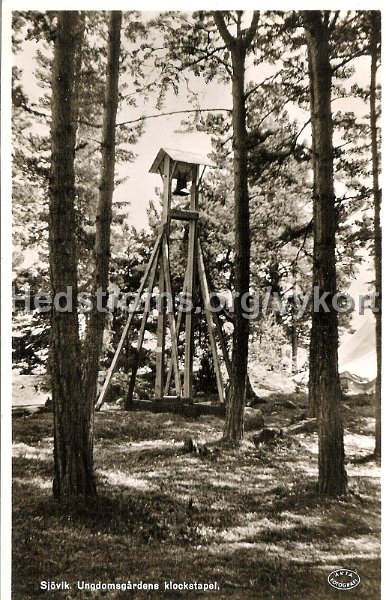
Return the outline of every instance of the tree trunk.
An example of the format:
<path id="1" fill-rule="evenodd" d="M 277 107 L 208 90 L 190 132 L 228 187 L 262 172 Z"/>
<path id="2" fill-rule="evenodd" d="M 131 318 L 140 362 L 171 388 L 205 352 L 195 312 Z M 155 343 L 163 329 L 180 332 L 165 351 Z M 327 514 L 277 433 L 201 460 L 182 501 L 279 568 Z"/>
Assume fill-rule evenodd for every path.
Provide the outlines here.
<path id="1" fill-rule="evenodd" d="M 297 327 L 295 321 L 293 321 L 291 327 L 291 370 L 292 374 L 296 374 L 298 371 L 298 334 Z"/>
<path id="2" fill-rule="evenodd" d="M 83 402 L 81 383 L 81 353 L 77 312 L 77 269 L 75 208 L 75 185 L 74 162 L 75 156 L 77 99 L 75 95 L 75 72 L 83 31 L 77 11 L 59 11 L 54 53 L 52 79 L 51 169 L 49 191 L 50 200 L 49 213 L 49 250 L 51 291 L 53 298 L 58 299 L 58 294 L 68 292 L 67 311 L 54 306 L 51 315 L 51 374 L 54 420 L 54 475 L 53 488 L 54 496 L 62 501 L 81 496 L 89 496 L 95 493 L 92 456 L 88 447 L 89 423 Z M 62 309 L 66 307 L 62 301 Z"/>
<path id="3" fill-rule="evenodd" d="M 256 33 L 259 15 L 255 10 L 250 28 L 243 34 L 241 30 L 241 14 L 238 15 L 237 37 L 235 39 L 228 31 L 222 13 L 214 13 L 214 19 L 221 35 L 231 53 L 232 63 L 232 95 L 233 107 L 232 114 L 234 165 L 234 205 L 235 249 L 234 269 L 235 283 L 234 318 L 233 346 L 229 396 L 227 407 L 224 431 L 224 440 L 232 442 L 239 442 L 243 435 L 243 419 L 246 395 L 246 388 L 248 357 L 249 320 L 244 316 L 245 308 L 245 299 L 249 291 L 250 269 L 250 237 L 249 214 L 248 179 L 248 159 L 245 96 L 245 60 L 247 51 Z"/>
<path id="4" fill-rule="evenodd" d="M 233 76 L 232 83 L 233 113 L 234 186 L 235 255 L 234 262 L 235 285 L 233 345 L 229 397 L 224 432 L 224 439 L 231 441 L 239 441 L 243 435 L 243 417 L 245 404 L 248 350 L 249 321 L 243 316 L 242 299 L 249 291 L 250 247 L 249 236 L 249 206 L 247 182 L 247 142 L 244 88 L 245 62 L 245 52 L 241 48 L 234 51 L 232 55 Z"/>
<path id="5" fill-rule="evenodd" d="M 371 11 L 371 28 L 370 41 L 371 63 L 370 104 L 371 141 L 372 159 L 372 171 L 374 206 L 374 252 L 375 284 L 376 300 L 375 298 L 376 340 L 377 370 L 375 398 L 375 417 L 376 421 L 375 430 L 375 455 L 379 460 L 381 456 L 381 380 L 382 358 L 382 323 L 381 319 L 382 293 L 382 232 L 380 216 L 381 202 L 381 192 L 379 184 L 379 173 L 380 171 L 377 132 L 376 79 L 380 50 L 379 46 L 380 42 L 381 20 L 380 12 L 376 11 Z"/>
<path id="6" fill-rule="evenodd" d="M 100 356 L 102 351 L 108 293 L 110 250 L 110 237 L 112 214 L 112 201 L 114 186 L 116 119 L 118 104 L 118 87 L 119 73 L 120 39 L 122 15 L 121 11 L 111 11 L 109 21 L 109 35 L 104 107 L 102 139 L 102 152 L 101 175 L 96 221 L 96 233 L 94 251 L 95 267 L 94 274 L 93 305 L 86 337 L 83 386 L 89 417 L 92 423 L 94 416 L 94 407 L 96 400 Z M 96 293 L 103 293 L 101 305 L 104 309 L 99 311 L 95 299 Z M 92 448 L 93 440 L 91 435 L 89 442 Z"/>
<path id="7" fill-rule="evenodd" d="M 344 452 L 343 429 L 341 413 L 341 393 L 338 366 L 338 327 L 337 314 L 332 304 L 336 289 L 336 279 L 335 238 L 337 223 L 335 204 L 333 162 L 333 131 L 331 107 L 331 93 L 332 73 L 329 57 L 329 27 L 320 11 L 308 11 L 302 13 L 306 34 L 308 49 L 310 85 L 312 92 L 311 117 L 314 157 L 314 198 L 313 211 L 314 233 L 313 268 L 313 290 L 316 297 L 325 298 L 326 307 L 314 305 L 312 318 L 310 372 L 312 372 L 313 394 L 317 397 L 319 429 L 319 494 L 327 496 L 336 496 L 346 492 L 347 479 L 344 464 Z"/>
<path id="8" fill-rule="evenodd" d="M 308 393 L 309 416 L 315 418 L 318 416 L 319 406 L 318 373 L 316 368 L 312 367 L 318 363 L 318 335 L 311 335 L 310 339 L 309 354 L 309 370 Z M 308 42 L 307 46 L 307 50 L 309 70 L 309 88 L 310 110 L 311 115 L 315 114 L 314 87 L 312 83 L 313 79 L 313 74 L 310 67 L 312 59 L 311 54 L 310 45 Z M 317 171 L 317 164 L 316 159 L 318 154 L 316 149 L 315 136 L 312 134 L 312 162 L 314 177 L 315 181 L 315 174 Z M 315 211 L 315 205 L 312 210 Z"/>

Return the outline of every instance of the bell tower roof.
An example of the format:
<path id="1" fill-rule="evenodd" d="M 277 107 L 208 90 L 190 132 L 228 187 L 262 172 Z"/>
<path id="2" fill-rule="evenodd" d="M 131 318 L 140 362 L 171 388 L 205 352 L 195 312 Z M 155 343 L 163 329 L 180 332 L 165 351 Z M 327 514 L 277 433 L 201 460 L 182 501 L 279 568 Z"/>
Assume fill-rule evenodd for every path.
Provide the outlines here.
<path id="1" fill-rule="evenodd" d="M 178 163 L 183 163 L 189 165 L 202 165 L 214 167 L 216 165 L 206 156 L 191 152 L 184 151 L 175 149 L 165 148 L 161 148 L 158 153 L 149 171 L 151 173 L 159 173 L 159 170 L 166 155 L 168 155 L 173 162 Z"/>

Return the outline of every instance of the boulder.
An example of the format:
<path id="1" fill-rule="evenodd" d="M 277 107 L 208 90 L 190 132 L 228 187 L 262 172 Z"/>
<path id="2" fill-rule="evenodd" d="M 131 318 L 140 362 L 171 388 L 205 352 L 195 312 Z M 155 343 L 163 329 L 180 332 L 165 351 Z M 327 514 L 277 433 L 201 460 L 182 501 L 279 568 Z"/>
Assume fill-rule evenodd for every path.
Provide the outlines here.
<path id="1" fill-rule="evenodd" d="M 258 447 L 262 444 L 271 445 L 275 444 L 284 437 L 284 433 L 282 429 L 272 427 L 268 428 L 265 428 L 260 431 L 251 438 L 254 444 Z"/>
<path id="2" fill-rule="evenodd" d="M 199 444 L 197 441 L 189 437 L 184 440 L 184 444 L 182 450 L 185 453 L 190 453 L 197 454 L 201 456 L 213 459 L 217 459 L 220 453 L 220 447 L 215 447 L 211 448 L 206 445 Z"/>
<path id="3" fill-rule="evenodd" d="M 310 418 L 295 424 L 291 425 L 286 428 L 286 432 L 292 434 L 296 434 L 306 432 L 313 432 L 317 431 L 317 419 L 315 418 Z"/>
<path id="4" fill-rule="evenodd" d="M 263 414 L 262 414 L 261 410 L 252 408 L 247 406 L 244 410 L 244 431 L 250 431 L 257 430 L 263 428 L 265 423 Z"/>
<path id="5" fill-rule="evenodd" d="M 184 440 L 183 451 L 185 453 L 199 453 L 199 446 L 197 442 L 193 438 L 189 437 Z"/>
<path id="6" fill-rule="evenodd" d="M 287 399 L 281 402 L 280 401 L 280 405 L 284 407 L 285 408 L 292 409 L 296 409 L 297 407 L 297 405 L 293 402 L 292 401 Z"/>

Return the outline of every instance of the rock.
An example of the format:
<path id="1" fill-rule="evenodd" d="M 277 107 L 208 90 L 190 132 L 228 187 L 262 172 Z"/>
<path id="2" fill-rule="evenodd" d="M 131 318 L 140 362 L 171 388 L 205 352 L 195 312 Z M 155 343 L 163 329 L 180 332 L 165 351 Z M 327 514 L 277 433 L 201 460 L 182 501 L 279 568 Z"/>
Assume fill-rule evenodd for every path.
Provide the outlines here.
<path id="1" fill-rule="evenodd" d="M 192 438 L 186 438 L 184 442 L 183 448 L 183 452 L 188 453 L 199 453 L 199 446 L 197 442 Z"/>
<path id="2" fill-rule="evenodd" d="M 198 454 L 202 457 L 204 457 L 215 460 L 220 453 L 220 448 L 216 447 L 210 449 L 208 446 L 199 444 L 192 438 L 188 438 L 184 440 L 183 452 L 187 453 L 191 453 Z"/>
<path id="3" fill-rule="evenodd" d="M 296 434 L 306 432 L 315 432 L 317 429 L 317 419 L 315 418 L 311 418 L 303 421 L 299 423 L 292 425 L 291 425 L 286 428 L 286 432 L 292 434 Z"/>
<path id="4" fill-rule="evenodd" d="M 105 370 L 100 370 L 98 374 L 98 384 L 99 382 L 102 386 L 106 378 L 107 371 Z"/>
<path id="5" fill-rule="evenodd" d="M 46 408 L 50 408 L 50 410 L 53 406 L 53 403 L 52 398 L 48 396 L 46 401 L 44 405 Z"/>
<path id="6" fill-rule="evenodd" d="M 290 425 L 297 424 L 301 421 L 307 419 L 307 414 L 305 411 L 301 412 L 301 413 L 293 415 L 291 419 L 290 420 Z"/>
<path id="7" fill-rule="evenodd" d="M 260 404 L 267 404 L 268 402 L 269 401 L 265 398 L 260 397 L 256 395 L 254 398 L 247 400 L 246 405 L 248 407 L 254 407 Z"/>
<path id="8" fill-rule="evenodd" d="M 280 405 L 284 407 L 285 408 L 292 409 L 296 409 L 297 407 L 297 405 L 293 402 L 290 400 L 286 400 L 281 402 L 280 401 Z"/>
<path id="9" fill-rule="evenodd" d="M 263 414 L 262 414 L 261 410 L 252 408 L 247 406 L 244 410 L 244 427 L 245 431 L 249 431 L 256 430 L 263 428 L 265 423 Z"/>
<path id="10" fill-rule="evenodd" d="M 262 444 L 272 445 L 276 443 L 284 437 L 284 433 L 282 429 L 271 427 L 273 428 L 263 428 L 260 432 L 256 434 L 251 438 L 254 444 L 258 447 Z"/>
<path id="11" fill-rule="evenodd" d="M 23 406 L 13 407 L 12 410 L 12 417 L 28 417 L 38 413 L 41 412 L 44 407 L 35 405 L 30 405 L 32 406 Z"/>
<path id="12" fill-rule="evenodd" d="M 207 446 L 203 446 L 199 448 L 199 452 L 201 456 L 211 460 L 216 461 L 220 455 L 221 451 L 219 447 L 215 447 L 211 448 Z"/>

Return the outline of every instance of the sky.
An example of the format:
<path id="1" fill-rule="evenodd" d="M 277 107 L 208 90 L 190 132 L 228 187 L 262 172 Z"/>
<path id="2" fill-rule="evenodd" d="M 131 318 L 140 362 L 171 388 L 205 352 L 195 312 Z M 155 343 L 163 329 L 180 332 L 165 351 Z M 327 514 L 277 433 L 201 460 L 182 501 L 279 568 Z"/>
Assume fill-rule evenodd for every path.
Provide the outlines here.
<path id="1" fill-rule="evenodd" d="M 149 173 L 150 167 L 160 148 L 163 147 L 195 152 L 201 155 L 206 155 L 212 151 L 210 136 L 202 132 L 188 133 L 181 133 L 181 118 L 186 119 L 190 115 L 175 115 L 150 119 L 146 123 L 145 133 L 133 148 L 134 152 L 138 155 L 134 163 L 118 168 L 118 173 L 130 176 L 128 181 L 117 189 L 114 196 L 115 201 L 130 200 L 129 219 L 136 226 L 147 227 L 146 209 L 150 199 L 155 199 L 154 188 L 163 184 L 159 175 Z M 214 84 L 205 84 L 200 80 L 195 83 L 195 89 L 200 95 L 200 108 L 231 108 L 231 95 L 229 86 Z M 177 97 L 170 93 L 165 104 L 165 112 L 169 112 L 181 110 L 191 110 L 192 106 L 184 93 Z M 130 107 L 129 111 L 122 111 L 119 120 L 131 119 L 143 114 L 154 114 L 158 113 L 148 102 L 147 105 L 134 110 Z"/>

